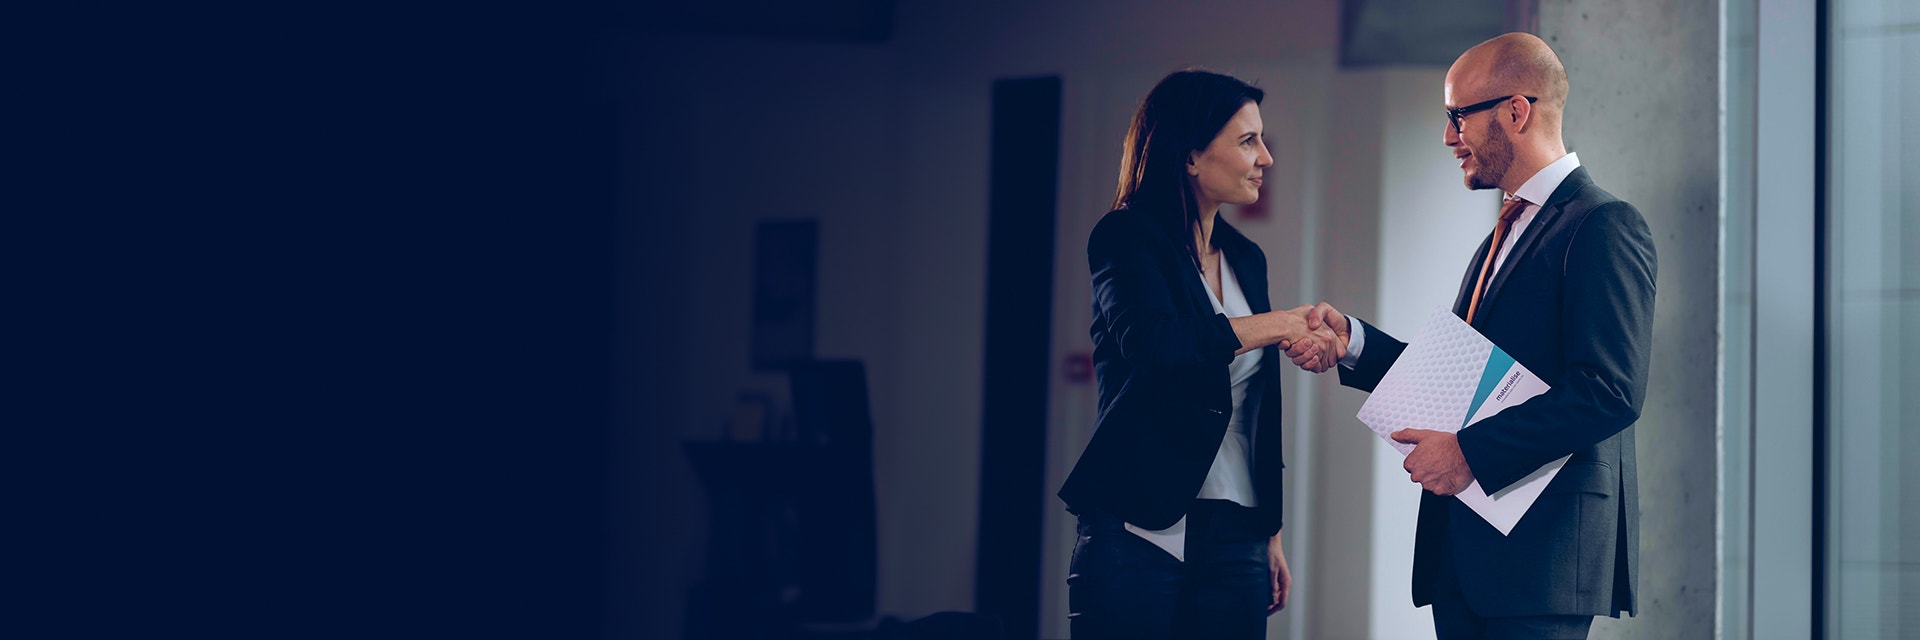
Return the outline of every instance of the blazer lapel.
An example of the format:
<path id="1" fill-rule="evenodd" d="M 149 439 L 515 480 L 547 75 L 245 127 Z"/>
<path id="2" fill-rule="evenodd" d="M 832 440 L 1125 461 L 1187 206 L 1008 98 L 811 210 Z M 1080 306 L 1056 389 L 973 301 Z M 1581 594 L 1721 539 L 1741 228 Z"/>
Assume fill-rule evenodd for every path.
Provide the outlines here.
<path id="1" fill-rule="evenodd" d="M 1212 304 L 1205 281 L 1186 250 L 1186 239 L 1178 234 L 1178 229 L 1170 225 L 1159 224 L 1159 220 L 1146 217 L 1148 224 L 1165 243 L 1169 251 L 1178 257 L 1175 269 L 1181 273 L 1174 278 L 1183 285 L 1190 305 L 1204 314 L 1212 314 Z"/>
<path id="2" fill-rule="evenodd" d="M 1481 301 L 1482 310 L 1490 309 L 1512 271 L 1528 254 L 1574 194 L 1592 181 L 1583 167 L 1577 167 L 1553 192 L 1515 243 L 1514 247 L 1493 276 Z"/>
<path id="3" fill-rule="evenodd" d="M 1478 275 L 1491 244 L 1491 230 L 1471 259 L 1455 301 L 1453 312 L 1456 317 L 1465 318 Z"/>

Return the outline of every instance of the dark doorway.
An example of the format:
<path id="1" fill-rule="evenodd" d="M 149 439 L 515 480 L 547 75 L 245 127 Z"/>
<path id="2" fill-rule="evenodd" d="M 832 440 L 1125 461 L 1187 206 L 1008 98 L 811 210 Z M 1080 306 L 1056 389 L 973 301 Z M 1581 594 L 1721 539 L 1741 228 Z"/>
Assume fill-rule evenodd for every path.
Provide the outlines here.
<path id="1" fill-rule="evenodd" d="M 976 592 L 977 610 L 1002 617 L 1009 638 L 1036 638 L 1038 627 L 1044 472 L 1049 378 L 1053 259 L 1059 140 L 1061 82 L 1058 77 L 998 80 L 993 87 L 983 416 L 982 469 Z"/>

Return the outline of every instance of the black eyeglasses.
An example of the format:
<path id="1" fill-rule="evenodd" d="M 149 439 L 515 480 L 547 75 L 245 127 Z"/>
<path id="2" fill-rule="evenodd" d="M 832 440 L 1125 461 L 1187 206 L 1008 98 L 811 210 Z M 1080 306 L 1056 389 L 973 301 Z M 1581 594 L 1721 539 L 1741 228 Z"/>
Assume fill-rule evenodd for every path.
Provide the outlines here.
<path id="1" fill-rule="evenodd" d="M 1467 116 L 1493 107 L 1512 98 L 1514 96 L 1506 96 L 1485 101 L 1462 107 L 1446 109 L 1447 117 L 1458 135 L 1462 133 L 1462 119 Z M 1530 103 L 1537 102 L 1538 98 L 1531 96 L 1522 96 Z"/>

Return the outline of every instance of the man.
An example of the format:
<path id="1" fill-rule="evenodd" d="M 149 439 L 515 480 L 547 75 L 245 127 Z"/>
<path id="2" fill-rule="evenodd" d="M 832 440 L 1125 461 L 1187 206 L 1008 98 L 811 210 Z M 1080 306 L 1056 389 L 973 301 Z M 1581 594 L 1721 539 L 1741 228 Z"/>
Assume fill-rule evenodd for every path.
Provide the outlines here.
<path id="1" fill-rule="evenodd" d="M 1644 403 L 1655 298 L 1656 260 L 1651 234 L 1638 209 L 1597 187 L 1561 139 L 1561 119 L 1569 89 L 1565 71 L 1554 52 L 1536 36 L 1514 32 L 1483 42 L 1464 53 L 1448 71 L 1444 89 L 1449 121 L 1442 138 L 1455 151 L 1469 189 L 1499 188 L 1507 195 L 1500 220 L 1468 264 L 1453 311 L 1552 386 L 1550 391 L 1456 433 L 1404 429 L 1391 437 L 1416 446 L 1403 465 L 1422 488 L 1413 572 L 1414 605 L 1431 605 L 1439 638 L 1585 638 L 1594 616 L 1636 612 L 1638 513 L 1633 426 Z M 1370 392 L 1407 345 L 1323 303 L 1311 312 L 1310 326 L 1324 323 L 1349 343 L 1339 362 L 1341 384 Z M 1504 489 L 1549 462 L 1571 454 L 1571 459 L 1518 524 L 1505 536 L 1453 497 L 1476 479 L 1489 494 Z"/>

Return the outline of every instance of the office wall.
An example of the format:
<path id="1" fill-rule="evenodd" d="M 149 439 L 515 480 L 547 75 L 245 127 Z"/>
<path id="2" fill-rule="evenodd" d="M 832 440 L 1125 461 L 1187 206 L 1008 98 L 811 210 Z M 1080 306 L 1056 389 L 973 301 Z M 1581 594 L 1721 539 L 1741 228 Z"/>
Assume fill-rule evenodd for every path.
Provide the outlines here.
<path id="1" fill-rule="evenodd" d="M 1311 420 L 1311 445 L 1290 456 L 1295 472 L 1288 480 L 1309 490 L 1300 502 L 1304 508 L 1290 514 L 1295 536 L 1305 532 L 1310 538 L 1309 569 L 1296 572 L 1304 605 L 1309 611 L 1302 638 L 1357 639 L 1369 636 L 1374 549 L 1371 539 L 1373 524 L 1374 449 L 1382 445 L 1353 419 L 1366 395 L 1339 385 L 1334 374 L 1313 378 L 1310 392 L 1319 410 Z M 1344 313 L 1369 319 L 1379 315 L 1381 204 L 1383 196 L 1379 178 L 1385 159 L 1385 83 L 1380 72 L 1345 72 L 1334 76 L 1329 99 L 1323 101 L 1329 113 L 1339 113 L 1347 125 L 1323 134 L 1325 166 L 1318 175 L 1322 195 L 1315 237 L 1322 248 L 1315 271 L 1316 299 L 1328 300 Z"/>
<path id="2" fill-rule="evenodd" d="M 1564 131 L 1569 149 L 1578 152 L 1597 184 L 1638 206 L 1651 226 L 1660 263 L 1648 398 L 1636 429 L 1641 508 L 1640 615 L 1632 619 L 1597 621 L 1594 638 L 1710 637 L 1714 632 L 1716 455 L 1715 410 L 1719 257 L 1719 10 L 1716 4 L 1670 0 L 1611 0 L 1595 2 L 1541 0 L 1539 33 L 1560 54 L 1572 84 Z"/>
<path id="3" fill-rule="evenodd" d="M 617 407 L 611 493 L 614 562 L 609 577 L 616 617 L 609 625 L 615 637 L 681 638 L 686 589 L 705 571 L 707 529 L 705 497 L 680 446 L 683 441 L 720 439 L 736 397 L 748 391 L 768 394 L 788 414 L 785 376 L 752 372 L 749 349 L 754 223 L 768 219 L 815 218 L 820 226 L 815 354 L 866 360 L 871 380 L 909 379 L 901 363 L 902 306 L 897 300 L 901 218 L 887 214 L 898 207 L 899 111 L 892 52 L 886 47 L 819 43 L 773 43 L 728 37 L 634 37 L 624 55 L 622 128 L 623 236 L 617 384 L 626 403 Z M 901 423 L 897 394 L 877 384 L 873 394 L 877 452 L 894 452 Z M 883 486 L 900 486 L 903 479 L 882 475 Z"/>
<path id="4" fill-rule="evenodd" d="M 1497 218 L 1500 196 L 1497 190 L 1468 191 L 1450 149 L 1443 145 L 1445 119 L 1436 106 L 1444 103 L 1445 68 L 1377 72 L 1384 91 L 1382 171 L 1378 188 L 1381 193 L 1379 247 L 1379 315 L 1367 319 L 1402 340 L 1411 340 L 1435 307 L 1451 307 L 1458 291 L 1461 276 Z M 1374 476 L 1370 502 L 1373 507 L 1370 632 L 1375 639 L 1433 637 L 1431 610 L 1413 608 L 1411 598 L 1412 550 L 1421 490 L 1409 480 L 1398 451 L 1376 441 L 1371 448 Z M 1346 428 L 1365 429 L 1355 419 Z"/>

